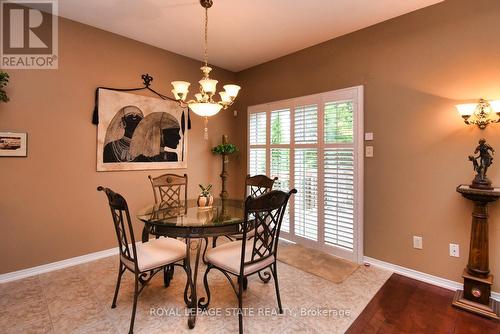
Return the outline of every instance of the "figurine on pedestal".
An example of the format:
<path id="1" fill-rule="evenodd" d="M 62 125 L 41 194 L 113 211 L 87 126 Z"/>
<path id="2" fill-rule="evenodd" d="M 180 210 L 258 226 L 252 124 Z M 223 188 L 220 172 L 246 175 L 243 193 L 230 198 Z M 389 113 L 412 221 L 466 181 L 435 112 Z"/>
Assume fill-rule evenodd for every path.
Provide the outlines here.
<path id="1" fill-rule="evenodd" d="M 494 189 L 491 185 L 491 181 L 487 178 L 486 174 L 489 167 L 492 163 L 493 159 L 494 149 L 490 145 L 485 142 L 487 141 L 483 138 L 479 140 L 479 144 L 476 148 L 474 154 L 479 154 L 476 158 L 473 154 L 469 156 L 469 160 L 473 162 L 473 167 L 477 174 L 476 175 L 471 185 L 470 184 L 471 188 L 482 189 Z M 480 163 L 477 161 L 480 160 Z"/>

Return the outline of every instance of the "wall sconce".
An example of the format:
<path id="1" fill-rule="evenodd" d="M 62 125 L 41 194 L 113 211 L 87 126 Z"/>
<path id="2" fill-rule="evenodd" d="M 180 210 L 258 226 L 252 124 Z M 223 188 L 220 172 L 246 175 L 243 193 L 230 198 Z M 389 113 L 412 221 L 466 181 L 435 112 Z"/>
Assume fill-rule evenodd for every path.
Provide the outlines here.
<path id="1" fill-rule="evenodd" d="M 487 101 L 483 99 L 480 99 L 479 103 L 473 103 L 456 105 L 456 107 L 464 121 L 467 125 L 476 124 L 480 129 L 484 129 L 488 124 L 492 123 L 496 123 L 500 122 L 500 100 L 491 101 Z"/>

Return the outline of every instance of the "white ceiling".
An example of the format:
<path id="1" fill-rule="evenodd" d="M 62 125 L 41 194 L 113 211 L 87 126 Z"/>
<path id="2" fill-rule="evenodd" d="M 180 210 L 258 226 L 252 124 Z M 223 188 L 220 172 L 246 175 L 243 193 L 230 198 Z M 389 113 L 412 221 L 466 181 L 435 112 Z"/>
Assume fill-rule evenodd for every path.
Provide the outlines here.
<path id="1" fill-rule="evenodd" d="M 328 40 L 401 15 L 442 1 L 444 0 L 214 0 L 214 5 L 209 11 L 209 63 L 234 71 L 239 71 Z M 196 59 L 202 59 L 203 51 L 203 28 L 204 10 L 197 0 L 59 0 L 59 15 L 64 17 L 112 32 L 161 48 Z"/>

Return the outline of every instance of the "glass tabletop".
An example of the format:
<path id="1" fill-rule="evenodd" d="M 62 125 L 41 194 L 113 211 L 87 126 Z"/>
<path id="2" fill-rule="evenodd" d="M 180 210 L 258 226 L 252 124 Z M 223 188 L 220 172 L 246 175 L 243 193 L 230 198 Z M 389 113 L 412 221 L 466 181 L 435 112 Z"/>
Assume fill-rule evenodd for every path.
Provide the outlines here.
<path id="1" fill-rule="evenodd" d="M 149 205 L 138 212 L 137 218 L 146 223 L 153 225 L 169 227 L 206 227 L 223 226 L 241 224 L 244 219 L 244 211 L 242 207 L 234 204 L 229 205 L 225 205 L 227 215 L 223 216 L 221 206 L 215 206 L 204 208 L 200 208 L 195 205 L 188 205 L 187 210 L 183 207 L 172 207 L 163 202 L 158 204 Z"/>

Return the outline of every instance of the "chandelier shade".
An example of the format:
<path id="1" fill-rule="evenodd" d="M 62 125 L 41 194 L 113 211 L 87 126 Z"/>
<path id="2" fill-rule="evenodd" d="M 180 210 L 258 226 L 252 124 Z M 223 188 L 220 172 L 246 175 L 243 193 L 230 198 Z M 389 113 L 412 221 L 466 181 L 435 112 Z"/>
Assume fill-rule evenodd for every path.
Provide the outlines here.
<path id="1" fill-rule="evenodd" d="M 209 117 L 215 115 L 221 110 L 223 106 L 217 103 L 189 103 L 189 108 L 196 114 L 200 116 L 207 117 Z"/>

